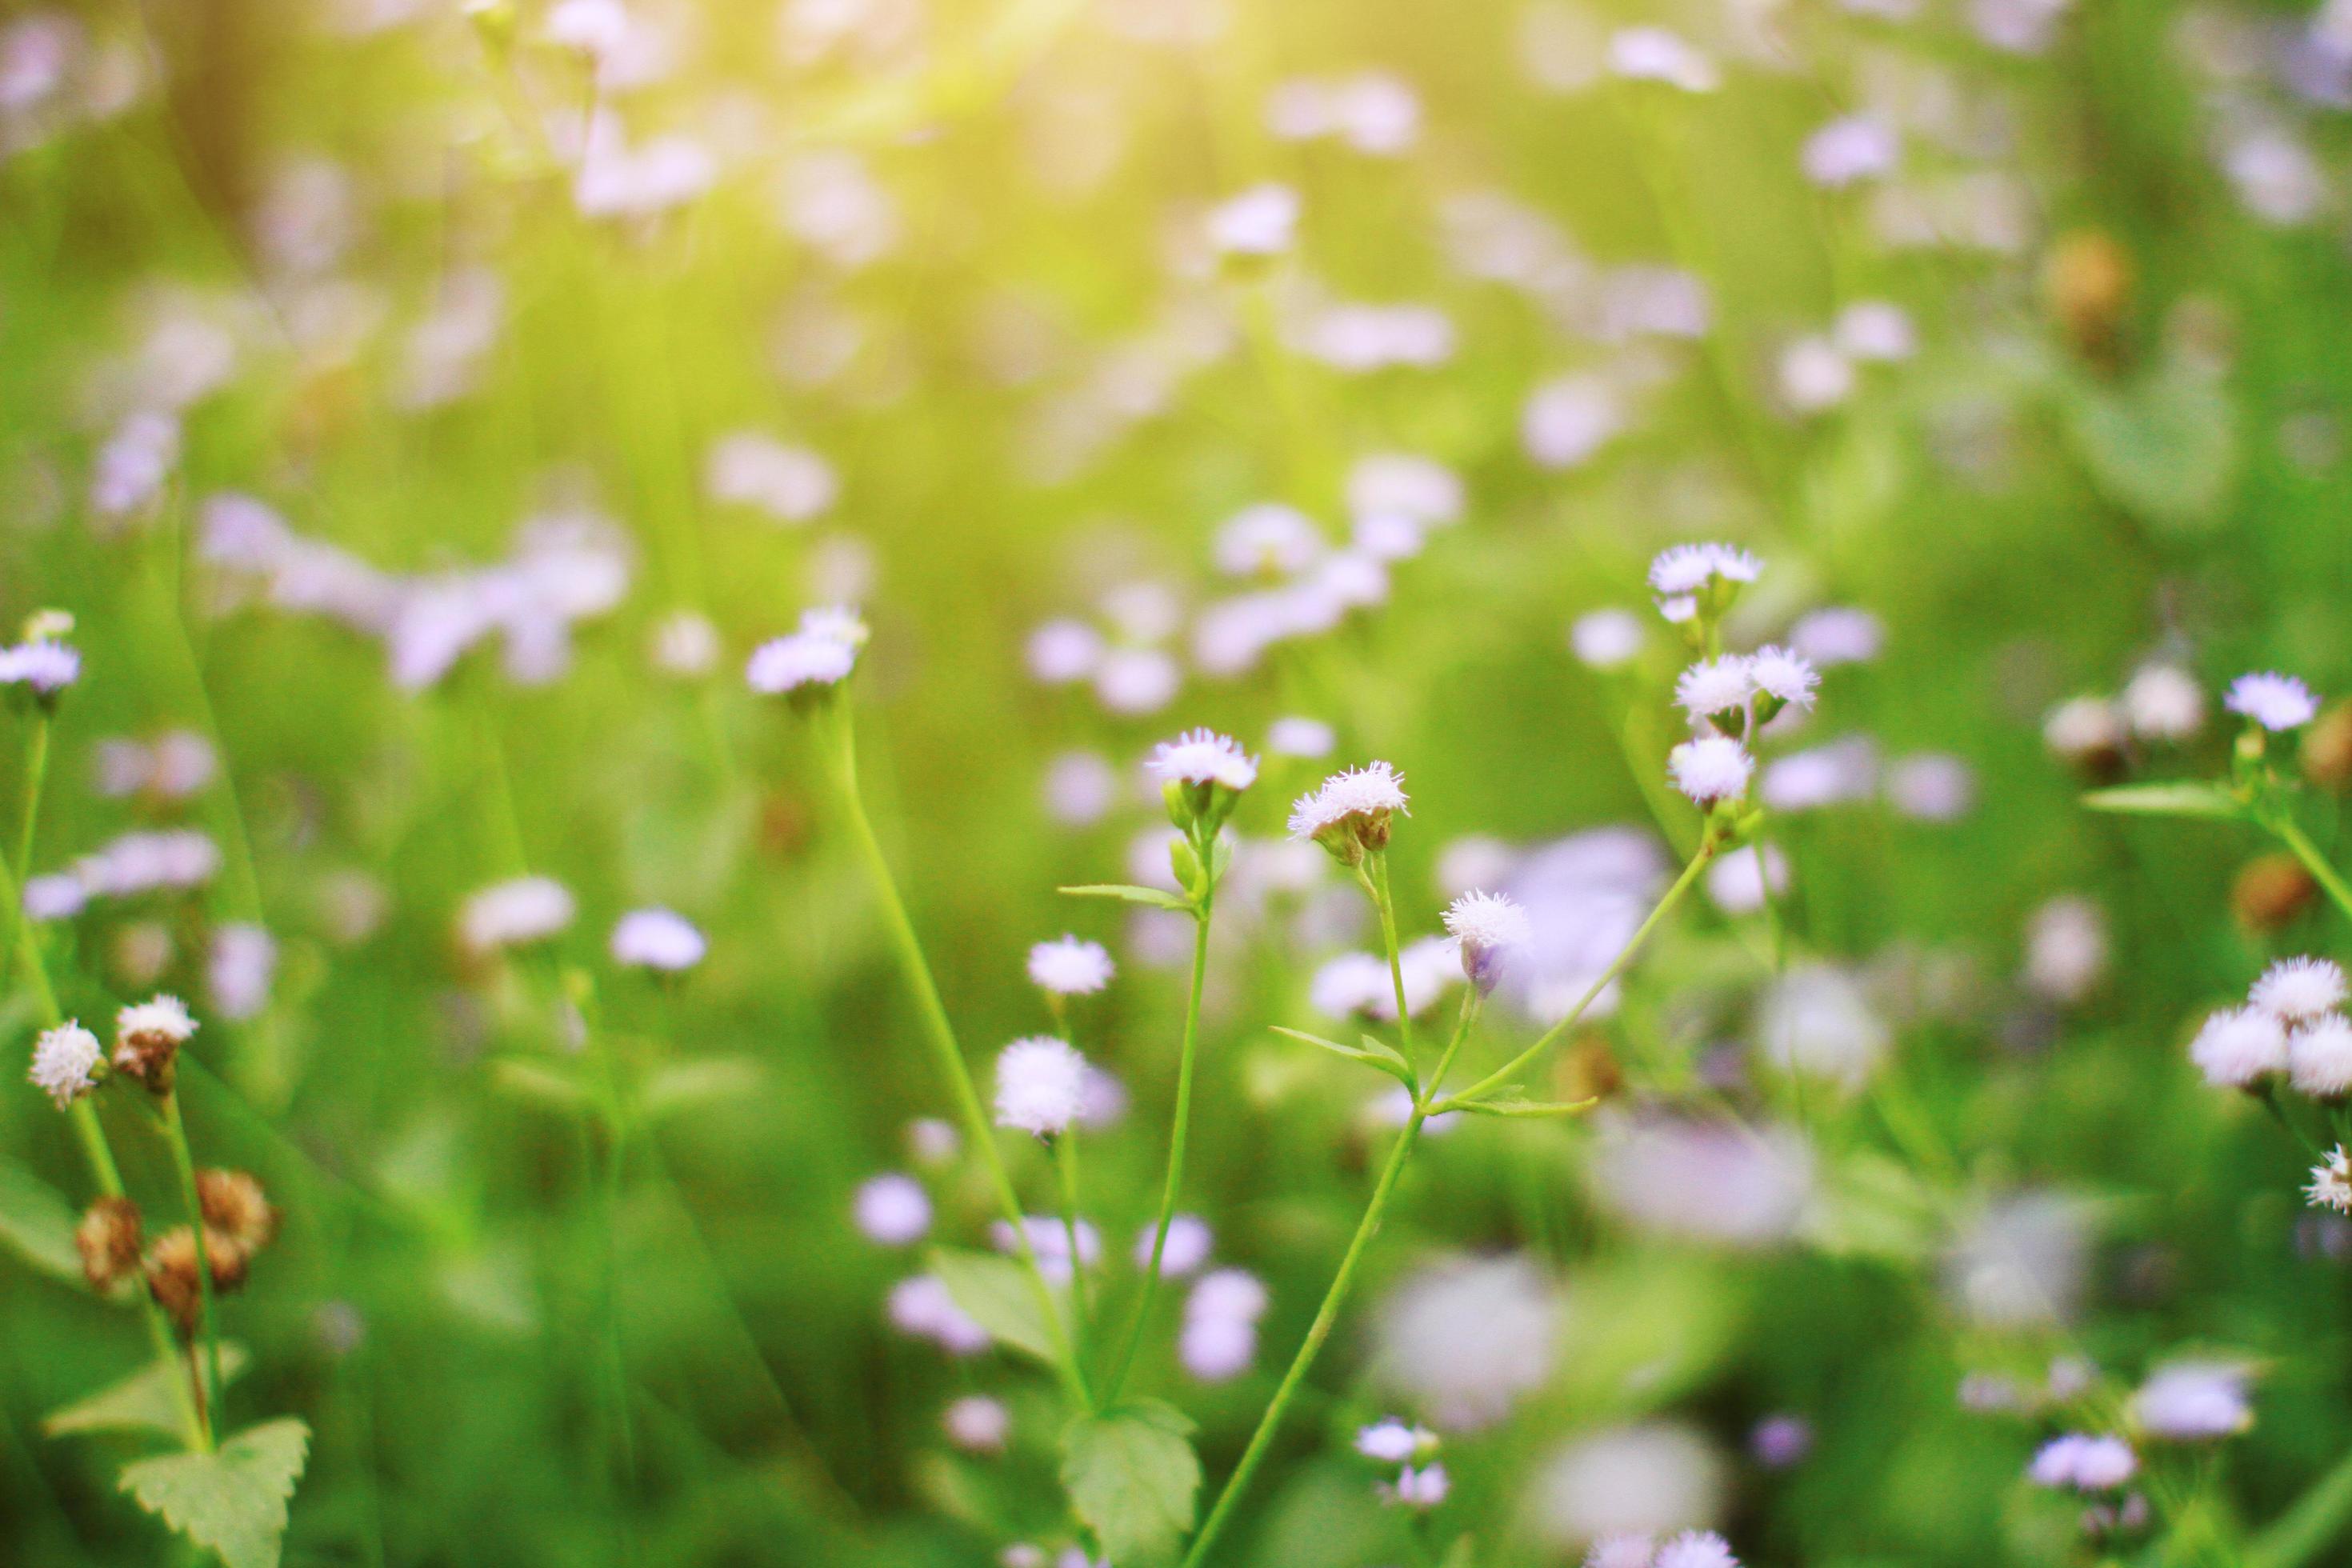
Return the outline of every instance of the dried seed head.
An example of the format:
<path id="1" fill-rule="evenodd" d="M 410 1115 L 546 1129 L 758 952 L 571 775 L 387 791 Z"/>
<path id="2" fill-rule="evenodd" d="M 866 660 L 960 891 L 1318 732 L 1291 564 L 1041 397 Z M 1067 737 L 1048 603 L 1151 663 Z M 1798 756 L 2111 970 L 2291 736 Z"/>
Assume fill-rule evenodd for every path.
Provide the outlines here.
<path id="1" fill-rule="evenodd" d="M 279 1211 L 268 1203 L 257 1181 L 247 1173 L 220 1169 L 198 1171 L 196 1177 L 201 1209 L 209 1231 L 224 1234 L 247 1257 L 274 1240 L 280 1220 Z"/>
<path id="2" fill-rule="evenodd" d="M 154 1298 L 185 1331 L 194 1330 L 201 1307 L 195 1240 L 192 1228 L 183 1225 L 158 1237 L 150 1248 L 144 1264 L 147 1281 Z M 215 1293 L 226 1293 L 240 1288 L 246 1279 L 249 1258 L 232 1237 L 208 1226 L 204 1243 Z"/>
<path id="3" fill-rule="evenodd" d="M 87 1211 L 76 1231 L 75 1239 L 86 1276 L 93 1289 L 102 1293 L 140 1270 L 142 1247 L 141 1219 L 136 1206 L 126 1197 L 110 1196 L 99 1198 Z"/>

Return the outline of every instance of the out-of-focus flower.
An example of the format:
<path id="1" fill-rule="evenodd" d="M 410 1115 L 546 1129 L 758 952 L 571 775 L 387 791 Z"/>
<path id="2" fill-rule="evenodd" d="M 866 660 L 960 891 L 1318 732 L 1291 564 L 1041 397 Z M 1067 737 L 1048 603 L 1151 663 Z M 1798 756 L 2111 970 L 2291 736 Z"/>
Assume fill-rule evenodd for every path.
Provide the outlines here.
<path id="1" fill-rule="evenodd" d="M 1813 1152 L 1800 1136 L 1786 1128 L 1750 1128 L 1734 1123 L 1650 1117 L 1604 1120 L 1591 1168 L 1596 1197 L 1604 1207 L 1637 1228 L 1658 1234 L 1741 1247 L 1769 1247 L 1792 1237 L 1808 1212 L 1816 1182 Z"/>
<path id="2" fill-rule="evenodd" d="M 663 908 L 649 908 L 629 911 L 615 925 L 610 938 L 610 951 L 616 963 L 664 973 L 678 973 L 697 966 L 707 953 L 708 942 L 700 930 L 680 914 Z"/>
<path id="3" fill-rule="evenodd" d="M 577 908 L 571 893 L 562 884 L 546 877 L 533 876 L 507 880 L 484 889 L 468 897 L 459 914 L 459 934 L 466 946 L 476 953 L 487 953 L 504 948 L 528 945 L 556 936 L 572 923 Z"/>
<path id="4" fill-rule="evenodd" d="M 2274 673 L 2244 674 L 2232 682 L 2223 701 L 2226 710 L 2242 715 L 2267 731 L 2293 731 L 2309 722 L 2317 713 L 2317 700 L 2300 679 Z"/>
<path id="5" fill-rule="evenodd" d="M 1554 1363 L 1560 1327 L 1559 1300 L 1535 1264 L 1523 1256 L 1455 1259 L 1425 1268 L 1404 1281 L 1381 1308 L 1378 1331 L 1380 1374 L 1387 1384 L 1411 1396 L 1442 1427 L 1468 1430 L 1499 1422 L 1518 1400 L 1542 1384 Z"/>
<path id="6" fill-rule="evenodd" d="M 1090 994 L 1103 990 L 1114 974 L 1116 969 L 1107 951 L 1098 943 L 1066 935 L 1062 938 L 1033 945 L 1027 959 L 1027 973 L 1032 982 L 1049 993 L 1059 994 Z"/>
<path id="7" fill-rule="evenodd" d="M 2154 1371 L 2129 1400 L 2129 1413 L 2134 1425 L 2147 1437 L 2161 1441 L 2189 1442 L 2211 1440 L 2238 1435 L 2252 1427 L 2253 1417 L 2247 1392 L 2251 1371 L 2242 1363 L 2214 1361 L 2182 1361 Z"/>
<path id="8" fill-rule="evenodd" d="M 995 1109 L 997 1124 L 1024 1131 L 1042 1137 L 1061 1133 L 1078 1114 L 1084 1085 L 1085 1060 L 1067 1042 L 1049 1037 L 1033 1037 L 1013 1042 L 1001 1052 L 997 1060 Z"/>
<path id="9" fill-rule="evenodd" d="M 1544 1465 L 1536 1478 L 1534 1504 L 1546 1533 L 1567 1546 L 1604 1541 L 1613 1537 L 1650 1537 L 1706 1523 L 1720 1510 L 1724 1485 L 1723 1462 L 1702 1436 L 1683 1425 L 1659 1422 L 1612 1428 L 1573 1442 Z"/>
<path id="10" fill-rule="evenodd" d="M 870 1178 L 857 1188 L 853 1206 L 858 1229 L 874 1241 L 887 1247 L 906 1247 L 921 1238 L 930 1229 L 931 1204 L 920 1183 L 900 1173 L 886 1173 Z"/>
<path id="11" fill-rule="evenodd" d="M 2025 984 L 2036 994 L 2053 1003 L 2070 1005 L 2083 1002 L 2105 978 L 2109 960 L 2109 944 L 2105 916 L 2096 905 L 2078 895 L 2062 895 L 2042 904 L 2029 921 L 2025 935 Z"/>

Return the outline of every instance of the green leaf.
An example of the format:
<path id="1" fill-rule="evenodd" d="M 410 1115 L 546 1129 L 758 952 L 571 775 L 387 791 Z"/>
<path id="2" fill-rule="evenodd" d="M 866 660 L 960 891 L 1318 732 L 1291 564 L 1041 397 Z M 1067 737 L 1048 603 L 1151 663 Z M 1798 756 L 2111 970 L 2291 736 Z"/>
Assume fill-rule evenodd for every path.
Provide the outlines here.
<path id="1" fill-rule="evenodd" d="M 68 1200 L 20 1165 L 0 1158 L 0 1242 L 20 1255 L 32 1268 L 86 1287 L 84 1273 L 74 1237 L 79 1217 Z"/>
<path id="2" fill-rule="evenodd" d="M 1412 1065 L 1394 1048 L 1370 1036 L 1363 1037 L 1360 1046 L 1350 1046 L 1298 1030 L 1279 1026 L 1271 1026 L 1275 1033 L 1312 1045 L 1343 1058 L 1372 1068 L 1395 1079 L 1411 1089 L 1418 1089 Z"/>
<path id="3" fill-rule="evenodd" d="M 1559 1118 L 1580 1114 L 1598 1104 L 1597 1097 L 1573 1102 L 1540 1102 L 1516 1097 L 1496 1097 L 1443 1102 L 1442 1110 L 1508 1118 Z"/>
<path id="4" fill-rule="evenodd" d="M 969 1250 L 934 1249 L 929 1259 L 932 1272 L 942 1281 L 956 1304 L 1000 1342 L 1051 1364 L 1055 1359 L 1053 1336 L 1043 1317 L 1036 1283 L 1024 1266 L 1013 1259 Z"/>
<path id="5" fill-rule="evenodd" d="M 1108 884 L 1062 887 L 1057 890 L 1066 895 L 1082 897 L 1112 899 L 1187 913 L 1192 912 L 1192 905 L 1181 897 L 1152 888 L 1131 885 Z"/>
<path id="6" fill-rule="evenodd" d="M 592 1109 L 594 1097 L 584 1084 L 563 1071 L 542 1061 L 519 1057 L 507 1057 L 495 1059 L 491 1065 L 493 1080 L 499 1088 L 552 1110 L 567 1112 L 577 1112 Z"/>
<path id="7" fill-rule="evenodd" d="M 1079 1416 L 1064 1431 L 1061 1477 L 1078 1518 L 1095 1531 L 1108 1560 L 1119 1564 L 1171 1552 L 1192 1525 L 1202 1471 L 1189 1438 L 1194 1425 L 1182 1414 L 1161 1401 L 1135 1401 L 1096 1415 Z"/>
<path id="8" fill-rule="evenodd" d="M 53 1412 L 43 1420 L 42 1430 L 50 1436 L 125 1430 L 152 1430 L 177 1440 L 185 1436 L 188 1402 L 193 1396 L 187 1364 L 177 1356 L 152 1363 L 92 1394 Z M 225 1385 L 243 1370 L 249 1359 L 242 1346 L 225 1340 L 220 1342 L 220 1366 Z"/>
<path id="9" fill-rule="evenodd" d="M 134 1462 L 121 1471 L 121 1487 L 142 1507 L 195 1542 L 216 1552 L 230 1568 L 277 1568 L 289 1518 L 288 1504 L 305 1467 L 310 1433 L 303 1421 L 289 1416 L 245 1431 L 210 1453 L 176 1453 Z"/>
<path id="10" fill-rule="evenodd" d="M 649 1119 L 659 1120 L 672 1114 L 756 1092 L 763 1082 L 761 1065 L 746 1057 L 731 1056 L 668 1063 L 650 1073 L 640 1091 L 640 1111 Z"/>
<path id="11" fill-rule="evenodd" d="M 2196 782 L 2171 782 L 2137 784 L 2092 791 L 2082 797 L 2084 805 L 2092 810 L 2110 813 L 2243 821 L 2249 816 L 2250 808 L 2218 784 Z"/>
<path id="12" fill-rule="evenodd" d="M 2115 385 L 2078 374 L 2062 387 L 2061 405 L 2068 433 L 2095 484 L 2108 500 L 2147 522 L 2178 533 L 2208 530 L 2218 521 L 2239 467 L 2236 413 L 2221 371 L 2196 355 L 2176 353 L 2135 383 Z"/>

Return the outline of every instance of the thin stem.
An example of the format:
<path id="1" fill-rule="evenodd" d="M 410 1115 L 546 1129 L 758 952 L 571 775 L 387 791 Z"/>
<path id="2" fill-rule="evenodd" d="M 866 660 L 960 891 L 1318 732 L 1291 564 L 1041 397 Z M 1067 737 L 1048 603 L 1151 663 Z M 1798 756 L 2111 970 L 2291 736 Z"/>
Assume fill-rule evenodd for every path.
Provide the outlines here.
<path id="1" fill-rule="evenodd" d="M 1236 1466 L 1183 1559 L 1182 1568 L 1198 1568 L 1224 1528 L 1279 1426 L 1283 1415 L 1330 1333 L 1370 1242 L 1377 1234 L 1398 1182 L 1432 1110 L 1429 1099 L 1468 1032 L 1483 997 L 1475 986 L 1467 989 L 1454 1034 L 1431 1077 L 1431 1089 L 1416 1103 L 1379 1177 L 1363 1215 L 1306 1336 Z"/>
<path id="2" fill-rule="evenodd" d="M 56 1027 L 63 1017 L 40 951 L 33 922 L 23 914 L 21 881 L 31 874 L 29 858 L 46 777 L 50 719 L 46 710 L 39 714 L 27 759 L 25 797 L 19 826 L 15 868 L 0 863 L 0 904 L 6 908 L 12 938 L 0 941 L 0 973 L 5 973 L 7 953 L 13 949 L 34 992 L 39 1027 Z M 74 1101 L 66 1113 L 101 1195 L 111 1198 L 126 1197 L 126 1188 L 93 1100 L 86 1096 Z M 136 1285 L 143 1321 L 159 1364 L 176 1366 L 181 1359 L 178 1344 L 157 1302 L 142 1279 Z M 207 1450 L 211 1447 L 210 1412 L 193 1388 L 174 1378 L 170 1380 L 193 1447 Z"/>
<path id="3" fill-rule="evenodd" d="M 1393 911 L 1386 851 L 1381 849 L 1368 856 L 1375 877 L 1366 879 L 1366 885 L 1377 910 L 1397 1008 L 1400 1047 L 1409 1061 L 1412 1056 L 1411 1016 L 1401 964 L 1401 951 Z"/>
<path id="4" fill-rule="evenodd" d="M 1062 1218 L 1071 1272 L 1072 1331 L 1075 1353 L 1083 1359 L 1087 1337 L 1087 1308 L 1079 1232 L 1079 1181 L 1076 1127 L 1073 1125 L 1053 1139 L 1054 1153 L 1062 1197 Z"/>
<path id="5" fill-rule="evenodd" d="M 1516 1058 L 1468 1089 L 1446 1099 L 1440 1110 L 1481 1097 L 1513 1079 L 1582 1015 L 1603 990 L 1625 969 L 1665 915 L 1680 901 L 1720 848 L 1719 840 L 1710 832 L 1671 888 L 1612 961 L 1565 1016 Z"/>
<path id="6" fill-rule="evenodd" d="M 1163 1255 L 1180 1190 L 1187 1151 L 1192 1098 L 1214 889 L 1213 885 L 1202 898 L 1198 910 L 1190 989 L 1182 1037 L 1169 1154 L 1151 1249 L 1123 1348 L 1105 1386 L 1106 1405 L 1118 1399 L 1142 1338 L 1161 1273 Z"/>
<path id="7" fill-rule="evenodd" d="M 2270 818 L 2268 825 L 2276 837 L 2290 849 L 2347 918 L 2352 918 L 2352 889 L 2291 817 L 2282 812 Z"/>
<path id="8" fill-rule="evenodd" d="M 851 837 L 865 862 L 898 963 L 917 1001 L 927 1040 L 967 1130 L 968 1139 L 980 1153 L 1003 1216 L 1012 1227 L 1018 1257 L 1029 1278 L 1055 1356 L 1057 1371 L 1080 1408 L 1093 1408 L 1085 1373 L 1072 1352 L 1069 1338 L 1030 1242 L 1019 1201 L 995 1139 L 994 1130 L 975 1087 L 886 857 L 875 835 L 857 786 L 853 731 L 846 708 L 835 714 L 820 716 L 820 724 L 833 731 L 833 762 Z M 837 694 L 828 700 L 837 704 L 845 700 Z"/>
<path id="9" fill-rule="evenodd" d="M 215 1306 L 215 1290 L 201 1197 L 177 1092 L 175 1089 L 162 1097 L 166 1136 L 187 1209 L 193 1232 L 199 1296 L 201 1330 L 205 1350 L 207 1445 L 220 1409 L 223 1380 Z"/>
<path id="10" fill-rule="evenodd" d="M 619 1227 L 630 1120 L 611 1056 L 615 1046 L 609 1033 L 585 1043 L 598 1058 L 604 1079 L 606 1133 L 601 1193 L 605 1244 L 602 1311 L 604 1328 L 607 1397 L 616 1425 L 624 1482 L 633 1492 L 638 1480 L 625 1345 L 620 1318 L 621 1240 Z M 635 1554 L 627 1516 L 627 1497 L 615 1510 L 615 1521 L 625 1554 Z"/>

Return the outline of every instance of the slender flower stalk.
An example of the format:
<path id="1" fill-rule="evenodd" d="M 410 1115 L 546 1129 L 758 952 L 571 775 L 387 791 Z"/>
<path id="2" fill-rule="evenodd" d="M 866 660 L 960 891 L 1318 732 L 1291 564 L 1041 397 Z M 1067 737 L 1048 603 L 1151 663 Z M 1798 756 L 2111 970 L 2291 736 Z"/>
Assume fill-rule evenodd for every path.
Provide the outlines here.
<path id="1" fill-rule="evenodd" d="M 2294 856 L 2347 919 L 2352 919 L 2352 889 L 2289 815 L 2283 810 L 2263 815 L 2266 826 Z"/>
<path id="2" fill-rule="evenodd" d="M 32 921 L 23 914 L 22 882 L 30 870 L 29 856 L 46 779 L 50 719 L 45 710 L 35 716 L 35 736 L 28 749 L 25 799 L 17 836 L 17 857 L 13 866 L 0 864 L 0 902 L 5 902 L 11 939 L 0 944 L 0 972 L 5 972 L 7 954 L 14 951 L 36 1000 L 36 1021 L 42 1029 L 57 1026 L 63 1018 Z M 128 1192 L 91 1097 L 77 1098 L 66 1113 L 101 1197 L 120 1199 Z M 212 1405 L 194 1385 L 184 1385 L 176 1378 L 170 1381 L 191 1447 L 207 1452 L 213 1447 Z M 180 1349 L 159 1304 L 142 1283 L 138 1289 L 142 1319 L 159 1365 L 180 1362 Z M 191 1380 L 200 1377 L 190 1356 Z"/>
<path id="3" fill-rule="evenodd" d="M 192 1226 L 200 1311 L 200 1328 L 205 1348 L 205 1409 L 208 1429 L 218 1424 L 223 1379 L 215 1304 L 215 1289 L 205 1215 L 177 1091 L 173 1089 L 162 1096 L 164 1131 Z"/>
<path id="4" fill-rule="evenodd" d="M 1053 1138 L 1053 1151 L 1062 1198 L 1062 1219 L 1069 1259 L 1073 1345 L 1074 1354 L 1083 1359 L 1087 1340 L 1087 1307 L 1079 1226 L 1079 1173 L 1076 1128 L 1075 1124 Z"/>
<path id="5" fill-rule="evenodd" d="M 1583 1015 L 1599 994 L 1628 967 L 1664 916 L 1678 903 L 1721 849 L 1721 841 L 1710 833 L 1672 886 L 1610 964 L 1561 1019 L 1507 1064 L 1464 1090 L 1447 1097 L 1436 1109 L 1452 1110 L 1483 1097 L 1514 1079 Z"/>
<path id="6" fill-rule="evenodd" d="M 1094 1406 L 1084 1370 L 1075 1356 L 1068 1333 L 1029 1239 L 1019 1201 L 995 1139 L 994 1128 L 974 1084 L 889 866 L 865 808 L 856 779 L 854 732 L 846 704 L 835 700 L 818 714 L 815 728 L 832 770 L 850 833 L 866 868 L 902 974 L 917 1001 L 926 1037 L 971 1142 L 982 1157 L 1002 1215 L 1013 1230 L 1017 1255 L 1029 1279 L 1054 1355 L 1055 1366 L 1072 1397 L 1082 1409 Z"/>
<path id="7" fill-rule="evenodd" d="M 1363 1215 L 1306 1336 L 1236 1466 L 1183 1559 L 1182 1568 L 1195 1568 L 1203 1563 L 1268 1448 L 1284 1415 L 1335 1325 L 1371 1239 L 1378 1233 L 1392 1194 L 1434 1104 L 1444 1073 L 1468 1035 L 1482 1005 L 1484 993 L 1475 985 L 1466 987 L 1454 1033 L 1429 1078 L 1380 1174 Z"/>
<path id="8" fill-rule="evenodd" d="M 1170 1151 L 1150 1251 L 1124 1343 L 1105 1386 L 1104 1403 L 1115 1402 L 1125 1382 L 1142 1337 L 1160 1278 L 1167 1239 L 1177 1204 L 1186 1158 L 1193 1081 L 1214 891 L 1213 884 L 1203 894 L 1195 911 L 1196 923 L 1189 994 L 1181 1049 Z"/>

